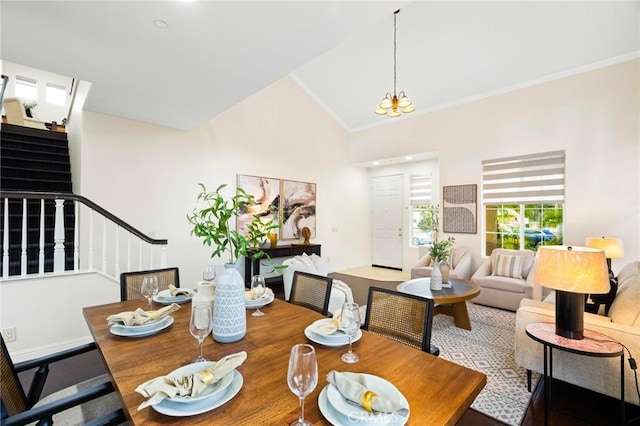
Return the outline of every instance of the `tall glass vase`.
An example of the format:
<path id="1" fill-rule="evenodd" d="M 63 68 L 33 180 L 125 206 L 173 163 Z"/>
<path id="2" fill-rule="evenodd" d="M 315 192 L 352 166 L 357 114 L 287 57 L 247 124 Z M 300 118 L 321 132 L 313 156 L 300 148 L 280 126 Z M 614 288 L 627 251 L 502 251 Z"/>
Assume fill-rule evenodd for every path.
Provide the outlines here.
<path id="1" fill-rule="evenodd" d="M 440 262 L 434 262 L 431 274 L 430 281 L 430 289 L 433 290 L 442 290 L 442 274 L 440 270 Z"/>
<path id="2" fill-rule="evenodd" d="M 215 341 L 222 343 L 228 343 L 237 341 L 243 338 L 246 333 L 246 313 L 244 280 L 233 264 L 228 263 L 224 265 L 224 270 L 220 276 L 216 280 L 216 285 L 213 316 L 213 329 L 212 334 Z"/>

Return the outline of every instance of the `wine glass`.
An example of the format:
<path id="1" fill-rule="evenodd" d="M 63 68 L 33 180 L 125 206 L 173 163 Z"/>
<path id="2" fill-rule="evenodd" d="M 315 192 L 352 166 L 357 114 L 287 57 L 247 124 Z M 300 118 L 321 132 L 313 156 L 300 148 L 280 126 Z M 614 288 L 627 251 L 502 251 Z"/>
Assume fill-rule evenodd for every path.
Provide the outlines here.
<path id="1" fill-rule="evenodd" d="M 361 321 L 359 307 L 358 303 L 349 302 L 345 302 L 341 310 L 340 323 L 340 328 L 348 335 L 349 341 L 349 347 L 348 352 L 342 355 L 341 359 L 346 363 L 355 363 L 359 360 L 359 356 L 352 352 L 352 341 L 360 327 Z"/>
<path id="2" fill-rule="evenodd" d="M 189 329 L 191 334 L 198 340 L 199 346 L 199 356 L 192 362 L 202 362 L 207 360 L 203 357 L 202 348 L 204 339 L 212 330 L 213 325 L 211 307 L 207 305 L 194 305 L 192 308 Z"/>
<path id="3" fill-rule="evenodd" d="M 313 391 L 317 385 L 318 381 L 318 373 L 316 355 L 314 347 L 308 344 L 298 344 L 291 347 L 287 376 L 288 385 L 290 389 L 299 399 L 300 410 L 298 420 L 292 423 L 291 426 L 311 426 L 310 422 L 304 420 L 304 398 Z"/>
<path id="4" fill-rule="evenodd" d="M 257 307 L 256 311 L 251 316 L 263 316 L 264 314 L 260 309 L 261 298 L 265 295 L 266 289 L 266 285 L 264 277 L 261 275 L 254 275 L 252 278 L 251 287 L 251 291 L 257 302 Z"/>
<path id="5" fill-rule="evenodd" d="M 148 299 L 149 309 L 150 311 L 152 307 L 152 300 L 153 296 L 157 294 L 159 289 L 158 284 L 157 276 L 144 276 L 141 287 L 141 292 L 144 297 Z"/>
<path id="6" fill-rule="evenodd" d="M 215 267 L 214 265 L 205 265 L 205 267 L 203 273 L 203 280 L 206 281 L 212 281 L 214 280 L 216 276 L 216 272 Z"/>

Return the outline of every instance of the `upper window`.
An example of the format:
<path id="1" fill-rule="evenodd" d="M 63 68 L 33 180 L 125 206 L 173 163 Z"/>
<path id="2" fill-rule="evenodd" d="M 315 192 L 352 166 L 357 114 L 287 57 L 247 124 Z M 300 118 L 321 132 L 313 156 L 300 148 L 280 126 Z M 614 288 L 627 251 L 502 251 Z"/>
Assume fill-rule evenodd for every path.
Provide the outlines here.
<path id="1" fill-rule="evenodd" d="M 46 102 L 50 104 L 62 106 L 66 106 L 66 87 L 52 83 L 46 83 Z"/>
<path id="2" fill-rule="evenodd" d="M 20 76 L 16 76 L 15 87 L 15 96 L 27 100 L 32 100 L 37 101 L 37 80 L 25 77 Z"/>
<path id="3" fill-rule="evenodd" d="M 410 188 L 412 240 L 411 245 L 416 246 L 429 244 L 431 241 L 431 231 L 428 218 L 430 206 L 432 202 L 432 184 L 430 176 L 420 175 L 415 175 L 410 177 Z"/>
<path id="4" fill-rule="evenodd" d="M 485 219 L 485 253 L 487 257 L 495 248 L 526 249 L 536 250 L 540 245 L 557 245 L 563 243 L 562 231 L 563 225 L 565 151 L 545 153 L 483 161 L 483 176 L 482 189 Z"/>

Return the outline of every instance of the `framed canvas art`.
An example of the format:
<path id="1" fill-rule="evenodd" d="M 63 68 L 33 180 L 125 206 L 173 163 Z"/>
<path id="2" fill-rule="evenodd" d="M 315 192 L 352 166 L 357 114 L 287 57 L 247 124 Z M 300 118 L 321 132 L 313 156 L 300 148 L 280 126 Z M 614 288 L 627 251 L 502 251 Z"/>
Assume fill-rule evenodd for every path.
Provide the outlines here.
<path id="1" fill-rule="evenodd" d="M 271 178 L 246 175 L 238 175 L 237 180 L 237 187 L 242 189 L 254 197 L 253 203 L 244 211 L 239 212 L 237 219 L 237 229 L 240 234 L 246 235 L 247 231 L 246 225 L 252 221 L 254 216 L 258 216 L 263 222 L 267 222 L 273 219 L 275 224 L 279 223 L 280 213 L 280 179 Z"/>
<path id="2" fill-rule="evenodd" d="M 468 184 L 470 185 L 443 186 L 443 232 L 448 233 L 464 233 L 477 234 L 477 184 Z"/>
<path id="3" fill-rule="evenodd" d="M 288 180 L 282 180 L 280 196 L 281 200 L 281 208 L 282 220 L 280 234 L 280 239 L 297 239 L 302 237 L 302 229 L 307 226 L 311 232 L 311 238 L 316 236 L 316 183 L 301 182 Z"/>

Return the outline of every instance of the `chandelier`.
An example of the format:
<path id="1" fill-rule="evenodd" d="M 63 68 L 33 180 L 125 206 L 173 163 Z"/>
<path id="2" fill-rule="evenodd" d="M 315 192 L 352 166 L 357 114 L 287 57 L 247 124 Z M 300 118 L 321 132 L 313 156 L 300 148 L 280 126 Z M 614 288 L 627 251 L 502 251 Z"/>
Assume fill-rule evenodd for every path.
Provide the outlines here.
<path id="1" fill-rule="evenodd" d="M 397 10 L 394 14 L 394 53 L 393 64 L 394 68 L 393 83 L 393 95 L 387 93 L 375 110 L 375 113 L 381 115 L 386 115 L 390 117 L 397 117 L 401 115 L 401 113 L 410 113 L 416 110 L 415 108 L 410 100 L 403 91 L 396 95 L 396 78 L 397 74 L 396 57 L 396 17 L 400 10 Z"/>

